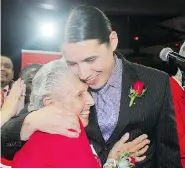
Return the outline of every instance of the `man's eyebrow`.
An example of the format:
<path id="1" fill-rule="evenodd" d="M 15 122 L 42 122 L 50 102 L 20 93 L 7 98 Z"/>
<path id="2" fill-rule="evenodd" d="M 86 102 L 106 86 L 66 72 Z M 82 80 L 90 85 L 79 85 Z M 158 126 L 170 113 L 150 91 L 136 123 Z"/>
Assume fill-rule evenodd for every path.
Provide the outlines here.
<path id="1" fill-rule="evenodd" d="M 91 56 L 83 60 L 81 61 L 84 62 L 94 59 L 96 59 L 100 56 Z"/>
<path id="2" fill-rule="evenodd" d="M 91 56 L 87 58 L 86 58 L 80 62 L 86 62 L 93 59 L 96 59 L 100 56 Z M 69 64 L 77 64 L 77 62 L 67 60 L 65 61 Z"/>

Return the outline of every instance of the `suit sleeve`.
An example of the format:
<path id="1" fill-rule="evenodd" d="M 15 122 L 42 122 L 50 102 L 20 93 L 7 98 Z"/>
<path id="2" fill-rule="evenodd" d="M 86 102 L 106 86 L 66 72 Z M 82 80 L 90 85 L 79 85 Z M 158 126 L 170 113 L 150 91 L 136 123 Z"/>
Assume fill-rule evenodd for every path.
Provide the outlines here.
<path id="1" fill-rule="evenodd" d="M 162 168 L 166 167 L 170 168 L 174 168 L 181 167 L 180 156 L 180 152 L 178 140 L 176 125 L 175 114 L 172 99 L 169 79 L 167 76 L 165 84 L 166 85 L 165 92 L 164 91 L 162 106 L 160 115 L 158 123 L 156 127 L 156 132 L 157 144 L 156 151 L 157 157 L 156 155 L 157 163 L 157 167 Z"/>
<path id="2" fill-rule="evenodd" d="M 1 156 L 9 160 L 12 160 L 14 156 L 14 155 L 22 146 L 25 142 L 21 141 L 20 134 L 20 133 L 24 120 L 28 114 L 29 114 L 27 110 L 27 106 L 25 106 L 25 108 L 21 111 L 19 115 L 12 118 L 6 123 L 2 126 L 1 131 Z"/>

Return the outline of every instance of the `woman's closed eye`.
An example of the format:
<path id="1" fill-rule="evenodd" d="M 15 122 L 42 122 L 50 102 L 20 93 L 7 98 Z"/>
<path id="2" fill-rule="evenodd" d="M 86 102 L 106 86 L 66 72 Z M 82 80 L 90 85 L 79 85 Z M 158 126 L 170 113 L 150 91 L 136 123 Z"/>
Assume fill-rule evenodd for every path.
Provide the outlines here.
<path id="1" fill-rule="evenodd" d="M 77 95 L 79 98 L 83 98 L 83 92 L 81 92 Z"/>
<path id="2" fill-rule="evenodd" d="M 70 66 L 76 66 L 78 64 L 74 63 L 67 63 L 69 67 Z"/>

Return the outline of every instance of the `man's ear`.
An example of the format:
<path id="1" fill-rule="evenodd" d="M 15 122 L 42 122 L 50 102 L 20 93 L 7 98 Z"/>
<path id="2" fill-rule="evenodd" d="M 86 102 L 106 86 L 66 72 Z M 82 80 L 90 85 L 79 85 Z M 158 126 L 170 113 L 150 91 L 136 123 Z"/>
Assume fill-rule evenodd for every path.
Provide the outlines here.
<path id="1" fill-rule="evenodd" d="M 42 101 L 45 108 L 45 106 L 48 106 L 53 104 L 53 101 L 48 97 L 44 97 Z"/>
<path id="2" fill-rule="evenodd" d="M 118 37 L 116 32 L 114 31 L 112 31 L 109 36 L 111 48 L 112 48 L 112 51 L 115 51 L 117 47 L 118 43 Z"/>

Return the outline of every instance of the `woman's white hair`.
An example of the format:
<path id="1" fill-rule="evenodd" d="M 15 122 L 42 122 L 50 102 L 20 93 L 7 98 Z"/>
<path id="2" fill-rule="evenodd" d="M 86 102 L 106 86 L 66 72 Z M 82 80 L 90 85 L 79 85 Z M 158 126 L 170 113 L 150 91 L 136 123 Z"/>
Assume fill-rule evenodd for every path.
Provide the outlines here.
<path id="1" fill-rule="evenodd" d="M 28 111 L 32 111 L 37 110 L 43 107 L 44 107 L 43 102 L 43 98 L 47 96 L 57 95 L 61 95 L 62 94 L 57 92 L 60 91 L 57 89 L 61 89 L 64 82 L 65 84 L 66 82 L 66 77 L 67 77 L 73 74 L 72 73 L 69 69 L 64 59 L 63 58 L 61 59 L 52 61 L 44 65 L 36 74 L 33 79 L 32 84 L 33 85 L 32 88 L 30 99 L 30 103 L 28 107 Z"/>

